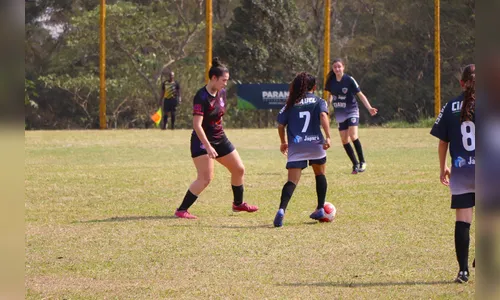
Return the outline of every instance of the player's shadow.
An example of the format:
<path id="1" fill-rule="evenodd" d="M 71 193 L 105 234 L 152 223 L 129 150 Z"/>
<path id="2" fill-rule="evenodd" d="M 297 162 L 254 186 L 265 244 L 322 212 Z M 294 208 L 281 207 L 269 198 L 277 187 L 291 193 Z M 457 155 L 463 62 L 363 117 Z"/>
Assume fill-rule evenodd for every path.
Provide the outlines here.
<path id="1" fill-rule="evenodd" d="M 454 284 L 454 281 L 446 281 L 415 281 L 393 282 L 332 282 L 316 282 L 306 283 L 308 282 L 288 283 L 278 284 L 278 286 L 293 287 L 344 287 L 353 288 L 372 287 L 395 286 L 409 286 L 432 285 L 443 285 Z"/>
<path id="2" fill-rule="evenodd" d="M 98 219 L 82 221 L 77 221 L 74 223 L 97 223 L 116 222 L 139 221 L 146 220 L 159 220 L 174 219 L 177 217 L 173 216 L 124 216 L 122 217 L 114 217 L 103 219 Z"/>

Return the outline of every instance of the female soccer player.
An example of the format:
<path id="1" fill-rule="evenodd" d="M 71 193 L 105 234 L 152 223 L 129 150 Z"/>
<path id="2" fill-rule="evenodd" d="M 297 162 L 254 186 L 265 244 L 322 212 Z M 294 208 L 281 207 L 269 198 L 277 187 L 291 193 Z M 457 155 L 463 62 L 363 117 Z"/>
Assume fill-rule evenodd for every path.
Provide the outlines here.
<path id="1" fill-rule="evenodd" d="M 198 91 L 194 97 L 193 114 L 193 130 L 191 138 L 191 155 L 197 171 L 197 178 L 190 186 L 180 206 L 175 212 L 175 217 L 190 219 L 198 218 L 187 211 L 198 197 L 198 196 L 209 184 L 214 176 L 214 160 L 220 163 L 228 169 L 231 174 L 231 182 L 234 198 L 232 208 L 234 212 L 254 212 L 258 210 L 257 206 L 250 205 L 243 201 L 244 183 L 244 175 L 245 169 L 241 159 L 238 153 L 226 136 L 222 126 L 222 117 L 226 110 L 226 93 L 225 89 L 229 76 L 229 72 L 227 68 L 221 64 L 218 58 L 214 58 L 208 75 L 210 79 L 209 83 Z"/>
<path id="2" fill-rule="evenodd" d="M 274 220 L 274 227 L 282 227 L 285 212 L 289 201 L 300 179 L 302 170 L 307 167 L 308 163 L 312 166 L 316 180 L 316 188 L 318 201 L 316 210 L 309 217 L 318 220 L 324 216 L 324 206 L 327 189 L 327 181 L 325 176 L 326 162 L 326 151 L 330 146 L 330 138 L 327 102 L 313 94 L 316 87 L 316 78 L 310 74 L 304 72 L 297 75 L 291 84 L 289 96 L 285 105 L 278 115 L 278 131 L 281 142 L 280 150 L 287 158 L 288 180 L 283 187 L 279 209 Z M 320 133 L 323 126 L 326 138 Z M 287 140 L 285 140 L 285 126 L 287 133 Z"/>
<path id="3" fill-rule="evenodd" d="M 470 237 L 469 233 L 473 215 L 473 209 L 475 203 L 475 87 L 475 64 L 464 67 L 460 83 L 464 92 L 458 97 L 448 102 L 442 109 L 430 133 L 439 139 L 438 151 L 440 167 L 440 180 L 443 185 L 450 187 L 451 195 L 451 208 L 456 210 L 455 237 L 455 244 L 456 254 L 459 265 L 459 272 L 455 282 L 463 283 L 468 281 L 469 274 L 468 261 Z M 446 163 L 446 157 L 449 146 L 451 161 L 451 173 Z"/>
<path id="4" fill-rule="evenodd" d="M 357 83 L 354 78 L 348 75 L 344 74 L 344 62 L 340 59 L 334 59 L 332 66 L 332 70 L 328 73 L 325 88 L 330 94 L 328 99 L 328 103 L 333 104 L 335 117 L 338 127 L 342 143 L 346 152 L 352 163 L 352 174 L 365 171 L 367 165 L 363 153 L 362 147 L 358 137 L 359 111 L 358 105 L 355 96 L 359 97 L 372 116 L 376 115 L 378 110 L 372 107 L 366 97 L 361 91 Z M 350 140 L 353 142 L 359 159 L 359 163 L 350 144 Z"/>

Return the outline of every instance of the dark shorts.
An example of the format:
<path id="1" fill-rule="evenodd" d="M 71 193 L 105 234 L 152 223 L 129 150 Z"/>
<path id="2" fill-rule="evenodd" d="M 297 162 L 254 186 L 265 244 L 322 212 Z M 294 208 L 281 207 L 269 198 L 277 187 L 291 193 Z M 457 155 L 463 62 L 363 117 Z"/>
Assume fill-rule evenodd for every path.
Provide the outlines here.
<path id="1" fill-rule="evenodd" d="M 164 99 L 163 108 L 164 112 L 175 112 L 178 102 L 176 99 Z"/>
<path id="2" fill-rule="evenodd" d="M 309 162 L 309 165 L 317 164 L 318 165 L 322 165 L 326 163 L 326 155 L 324 158 L 312 160 L 306 160 L 290 162 L 287 162 L 286 167 L 286 169 L 293 169 L 298 168 L 303 169 L 307 168 Z"/>
<path id="3" fill-rule="evenodd" d="M 451 208 L 454 209 L 470 208 L 475 206 L 475 193 L 465 193 L 467 194 L 453 195 L 452 194 L 451 203 Z"/>
<path id="4" fill-rule="evenodd" d="M 229 154 L 235 150 L 235 148 L 230 141 L 226 138 L 225 138 L 219 142 L 215 143 L 210 142 L 212 146 L 218 154 L 217 158 L 220 158 Z M 191 157 L 194 158 L 202 155 L 206 155 L 207 152 L 204 146 L 196 135 L 191 135 Z"/>
<path id="5" fill-rule="evenodd" d="M 352 126 L 358 126 L 359 124 L 359 118 L 357 117 L 353 117 L 349 118 L 343 122 L 342 123 L 338 123 L 338 129 L 339 131 L 348 130 L 349 127 Z"/>

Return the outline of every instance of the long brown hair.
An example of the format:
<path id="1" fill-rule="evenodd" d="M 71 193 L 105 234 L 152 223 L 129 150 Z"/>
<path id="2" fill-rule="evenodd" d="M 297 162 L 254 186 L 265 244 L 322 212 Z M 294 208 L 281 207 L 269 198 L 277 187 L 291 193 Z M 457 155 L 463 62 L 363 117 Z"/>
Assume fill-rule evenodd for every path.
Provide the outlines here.
<path id="1" fill-rule="evenodd" d="M 325 83 L 325 88 L 329 85 L 332 79 L 336 76 L 332 69 L 332 67 L 327 75 Z M 335 63 L 339 62 L 345 67 L 344 61 L 340 58 L 336 58 L 332 61 L 331 65 L 335 64 Z"/>
<path id="2" fill-rule="evenodd" d="M 312 75 L 306 72 L 302 72 L 296 75 L 296 76 L 290 85 L 288 98 L 286 102 L 285 110 L 287 110 L 292 107 L 293 107 L 295 103 L 303 98 L 307 92 L 313 89 L 316 83 L 316 78 Z"/>
<path id="3" fill-rule="evenodd" d="M 463 70 L 462 74 L 461 81 L 465 90 L 464 93 L 464 98 L 461 110 L 460 120 L 461 122 L 474 120 L 475 106 L 475 64 L 471 64 L 466 66 Z"/>

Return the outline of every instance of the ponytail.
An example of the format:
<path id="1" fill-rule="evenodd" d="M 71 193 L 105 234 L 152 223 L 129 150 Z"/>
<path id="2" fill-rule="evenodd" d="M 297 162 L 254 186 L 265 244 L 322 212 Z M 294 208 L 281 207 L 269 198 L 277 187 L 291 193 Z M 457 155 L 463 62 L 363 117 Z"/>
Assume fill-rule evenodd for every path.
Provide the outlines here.
<path id="1" fill-rule="evenodd" d="M 470 121 L 474 121 L 475 117 L 474 115 L 475 113 L 475 66 L 476 65 L 472 64 L 465 67 L 463 71 L 461 81 L 465 90 L 464 93 L 464 98 L 461 110 L 460 118 L 460 122 Z"/>

